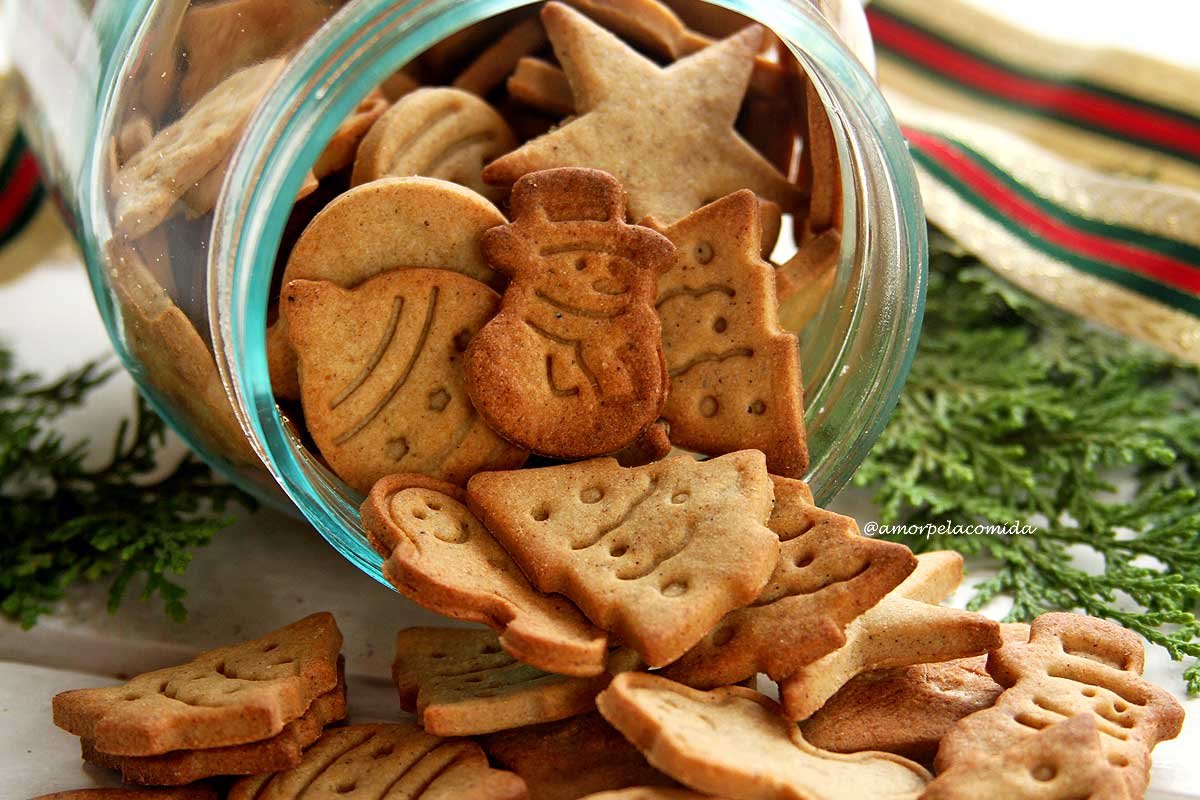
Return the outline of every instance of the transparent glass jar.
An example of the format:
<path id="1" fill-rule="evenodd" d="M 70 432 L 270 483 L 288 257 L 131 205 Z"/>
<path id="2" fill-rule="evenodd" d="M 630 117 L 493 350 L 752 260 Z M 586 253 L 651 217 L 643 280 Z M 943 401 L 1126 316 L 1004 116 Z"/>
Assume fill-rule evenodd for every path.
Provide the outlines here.
<path id="1" fill-rule="evenodd" d="M 6 10 L 16 80 L 27 102 L 23 121 L 50 184 L 82 247 L 99 308 L 117 351 L 153 404 L 193 449 L 227 477 L 268 503 L 298 509 L 345 557 L 381 581 L 380 560 L 362 535 L 357 510 L 362 498 L 329 472 L 307 448 L 272 394 L 265 335 L 281 243 L 293 236 L 293 205 L 332 135 L 370 92 L 426 50 L 460 30 L 525 6 L 520 0 L 210 0 L 204 3 L 179 0 L 9 0 Z M 870 74 L 874 58 L 858 0 L 718 0 L 717 10 L 732 10 L 768 26 L 798 61 L 824 107 L 841 167 L 840 252 L 825 299 L 806 320 L 800 335 L 810 459 L 808 479 L 819 503 L 829 499 L 847 482 L 882 430 L 898 398 L 915 348 L 922 315 L 926 264 L 925 222 L 905 143 Z M 178 146 L 197 147 L 221 137 L 225 157 L 202 174 L 169 175 L 167 183 L 186 181 L 189 189 L 166 209 L 151 196 L 123 206 L 112 178 L 125 157 L 171 121 L 185 93 L 196 104 L 236 68 L 285 55 L 291 58 L 245 77 L 252 96 L 238 122 L 188 130 Z M 233 24 L 190 26 L 188 14 L 241 3 Z"/>

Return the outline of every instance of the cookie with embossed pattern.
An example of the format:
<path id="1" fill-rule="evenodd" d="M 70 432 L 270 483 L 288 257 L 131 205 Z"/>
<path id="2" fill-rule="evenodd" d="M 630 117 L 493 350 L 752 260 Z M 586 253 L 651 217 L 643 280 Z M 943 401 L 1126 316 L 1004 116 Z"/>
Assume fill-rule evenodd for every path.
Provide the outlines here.
<path id="1" fill-rule="evenodd" d="M 792 478 L 802 477 L 809 464 L 797 337 L 778 326 L 774 268 L 761 258 L 762 230 L 760 205 L 753 192 L 742 190 L 707 205 L 667 228 L 652 220 L 645 223 L 665 234 L 675 246 L 675 262 L 660 278 L 656 306 L 662 325 L 663 344 L 671 386 L 663 414 L 669 425 L 673 445 L 713 455 L 745 449 L 762 450 L 771 473 Z"/>
<path id="2" fill-rule="evenodd" d="M 66 691 L 53 699 L 54 724 L 93 743 L 98 751 L 112 755 L 151 756 L 178 750 L 219 747 L 259 741 L 279 734 L 287 723 L 302 716 L 316 698 L 335 689 L 338 681 L 338 654 L 343 639 L 332 616 L 321 612 L 248 642 L 206 652 L 187 664 L 142 674 L 119 686 Z"/>
<path id="3" fill-rule="evenodd" d="M 467 491 L 471 507 L 539 590 L 562 594 L 574 601 L 588 618 L 640 654 L 651 668 L 671 663 L 699 641 L 729 611 L 747 605 L 759 595 L 775 567 L 780 550 L 779 539 L 766 525 L 774 495 L 761 452 L 744 451 L 701 462 L 685 455 L 640 467 L 624 468 L 609 458 L 536 469 L 480 473 L 470 480 Z"/>
<path id="4" fill-rule="evenodd" d="M 373 546 L 384 558 L 383 573 L 401 593 L 428 609 L 459 619 L 487 624 L 499 633 L 499 645 L 512 657 L 548 672 L 584 677 L 598 676 L 605 671 L 607 643 L 604 633 L 588 624 L 579 611 L 563 598 L 538 592 L 484 526 L 464 505 L 465 497 L 460 488 L 425 476 L 400 474 L 378 481 L 361 507 L 362 526 Z"/>
<path id="5" fill-rule="evenodd" d="M 402 797 L 424 800 L 525 800 L 526 784 L 513 773 L 492 769 L 479 745 L 467 739 L 444 739 L 426 733 L 413 723 L 397 724 L 361 724 L 328 730 L 320 741 L 306 751 L 302 763 L 285 771 L 243 778 L 232 786 L 227 800 L 293 800 L 352 797 L 356 800 L 397 800 Z"/>
<path id="6" fill-rule="evenodd" d="M 403 709 L 415 713 L 424 730 L 442 736 L 470 736 L 564 719 L 593 709 L 595 695 L 607 685 L 611 677 L 608 672 L 589 678 L 571 677 L 547 672 L 516 660 L 502 649 L 497 634 L 492 630 L 449 628 L 411 628 L 399 631 L 392 676 L 398 688 Z M 636 656 L 626 651 L 610 656 L 609 671 L 633 668 L 638 664 Z"/>
<path id="7" fill-rule="evenodd" d="M 853 519 L 814 506 L 805 484 L 796 480 L 774 477 L 775 505 L 767 525 L 780 538 L 781 552 L 770 581 L 751 605 L 730 612 L 698 644 L 662 671 L 665 676 L 702 689 L 731 684 L 762 671 L 777 680 L 846 644 L 845 627 L 896 587 L 914 570 L 918 562 L 905 545 L 863 537 Z"/>
<path id="8" fill-rule="evenodd" d="M 1106 758 L 1100 730 L 1101 719 L 1088 711 L 1036 730 L 1000 751 L 986 750 L 971 752 L 938 775 L 922 796 L 922 800 L 1055 800 L 1133 800 L 1138 797 L 1124 779 L 1121 767 Z"/>
<path id="9" fill-rule="evenodd" d="M 503 200 L 505 192 L 483 182 L 480 173 L 484 166 L 497 156 L 515 147 L 514 136 L 504 118 L 484 100 L 464 90 L 445 87 L 428 87 L 411 92 L 401 99 L 373 125 L 359 146 L 350 183 L 355 186 L 387 176 L 421 175 L 450 181 L 467 187 L 494 201 Z"/>
<path id="10" fill-rule="evenodd" d="M 209 777 L 253 774 L 284 769 L 299 763 L 304 749 L 320 738 L 325 727 L 344 719 L 346 715 L 346 692 L 343 663 L 339 659 L 339 681 L 334 689 L 316 698 L 302 716 L 288 723 L 278 735 L 261 741 L 231 746 L 174 751 L 154 756 L 115 756 L 100 752 L 90 740 L 82 739 L 81 746 L 83 759 L 98 766 L 119 771 L 124 782 L 141 785 L 172 786 L 186 785 Z"/>
<path id="11" fill-rule="evenodd" d="M 456 183 L 425 177 L 386 177 L 348 190 L 329 202 L 308 224 L 290 251 L 282 278 L 283 288 L 292 280 L 326 280 L 348 290 L 383 272 L 411 268 L 435 268 L 461 273 L 498 288 L 503 280 L 486 264 L 478 241 L 483 232 L 506 221 L 502 213 L 486 198 Z M 273 390 L 278 396 L 299 400 L 295 354 L 287 344 L 286 321 L 281 320 L 268 330 L 268 340 L 275 345 L 269 352 Z"/>
<path id="12" fill-rule="evenodd" d="M 476 407 L 494 430 L 516 445 L 550 457 L 575 459 L 612 453 L 635 441 L 659 416 L 667 389 L 658 315 L 652 306 L 659 275 L 669 264 L 674 248 L 666 238 L 642 226 L 626 224 L 623 189 L 611 175 L 595 170 L 569 167 L 526 175 L 514 187 L 510 204 L 514 223 L 487 231 L 481 244 L 490 264 L 511 278 L 500 311 L 473 339 L 467 355 L 468 391 Z"/>
<path id="13" fill-rule="evenodd" d="M 526 454 L 496 435 L 476 412 L 466 392 L 463 365 L 467 344 L 499 308 L 499 296 L 484 284 L 448 270 L 408 269 L 382 274 L 351 290 L 327 281 L 293 281 L 285 286 L 280 311 L 292 350 L 298 355 L 298 374 L 307 429 L 331 469 L 350 486 L 365 494 L 377 480 L 397 472 L 414 472 L 461 484 L 478 470 L 514 468 L 522 463 Z"/>
<path id="14" fill-rule="evenodd" d="M 1143 796 L 1148 783 L 1151 751 L 1158 742 L 1174 738 L 1180 732 L 1185 712 L 1173 695 L 1143 679 L 1144 651 L 1141 639 L 1134 633 L 1110 621 L 1071 613 L 1046 613 L 1033 620 L 1028 642 L 1009 642 L 988 656 L 987 672 L 1005 689 L 993 706 L 964 718 L 941 740 L 935 763 L 940 774 L 973 762 L 982 754 L 1003 752 L 1056 723 L 1080 714 L 1093 714 L 1100 741 L 1100 758 L 1114 767 L 1133 798 Z"/>

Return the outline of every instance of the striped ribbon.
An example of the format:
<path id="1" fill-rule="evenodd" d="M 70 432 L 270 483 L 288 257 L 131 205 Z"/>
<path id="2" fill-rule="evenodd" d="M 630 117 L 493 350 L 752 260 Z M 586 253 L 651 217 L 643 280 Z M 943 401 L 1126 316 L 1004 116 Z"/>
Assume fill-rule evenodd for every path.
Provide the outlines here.
<path id="1" fill-rule="evenodd" d="M 38 209 L 44 193 L 36 163 L 22 136 L 18 133 L 11 140 L 0 167 L 0 248 L 17 235 L 32 218 Z"/>
<path id="2" fill-rule="evenodd" d="M 1130 53 L 1066 46 L 1003 22 L 960 0 L 875 0 L 868 13 L 879 61 L 879 79 L 902 124 L 916 164 L 929 219 L 1016 284 L 1058 305 L 1200 363 L 1200 75 Z"/>

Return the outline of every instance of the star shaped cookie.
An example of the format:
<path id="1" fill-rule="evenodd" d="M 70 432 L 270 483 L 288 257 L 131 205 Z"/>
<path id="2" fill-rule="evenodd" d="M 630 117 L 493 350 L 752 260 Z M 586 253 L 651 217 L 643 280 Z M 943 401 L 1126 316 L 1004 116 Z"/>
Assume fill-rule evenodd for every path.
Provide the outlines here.
<path id="1" fill-rule="evenodd" d="M 553 1 L 542 10 L 542 20 L 569 81 L 578 117 L 487 165 L 482 176 L 488 183 L 508 185 L 530 172 L 564 166 L 592 167 L 616 175 L 627 191 L 632 219 L 652 216 L 668 226 L 709 201 L 746 188 L 791 210 L 802 193 L 733 129 L 765 31 L 753 25 L 662 69 L 579 12 Z"/>

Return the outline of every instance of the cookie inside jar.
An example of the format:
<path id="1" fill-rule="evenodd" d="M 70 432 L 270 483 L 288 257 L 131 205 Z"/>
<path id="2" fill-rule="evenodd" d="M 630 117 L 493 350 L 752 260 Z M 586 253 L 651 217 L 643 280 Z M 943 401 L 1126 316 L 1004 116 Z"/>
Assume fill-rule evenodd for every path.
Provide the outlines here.
<path id="1" fill-rule="evenodd" d="M 416 473 L 462 485 L 476 472 L 610 456 L 628 466 L 654 461 L 675 449 L 712 456 L 753 448 L 763 450 L 773 474 L 802 478 L 808 467 L 799 335 L 822 306 L 841 257 L 841 185 L 836 148 L 823 105 L 791 51 L 766 26 L 701 2 L 580 2 L 532 4 L 479 22 L 433 44 L 375 88 L 337 129 L 303 185 L 279 255 L 266 340 L 273 395 L 303 442 L 340 479 L 362 493 L 388 474 Z"/>

